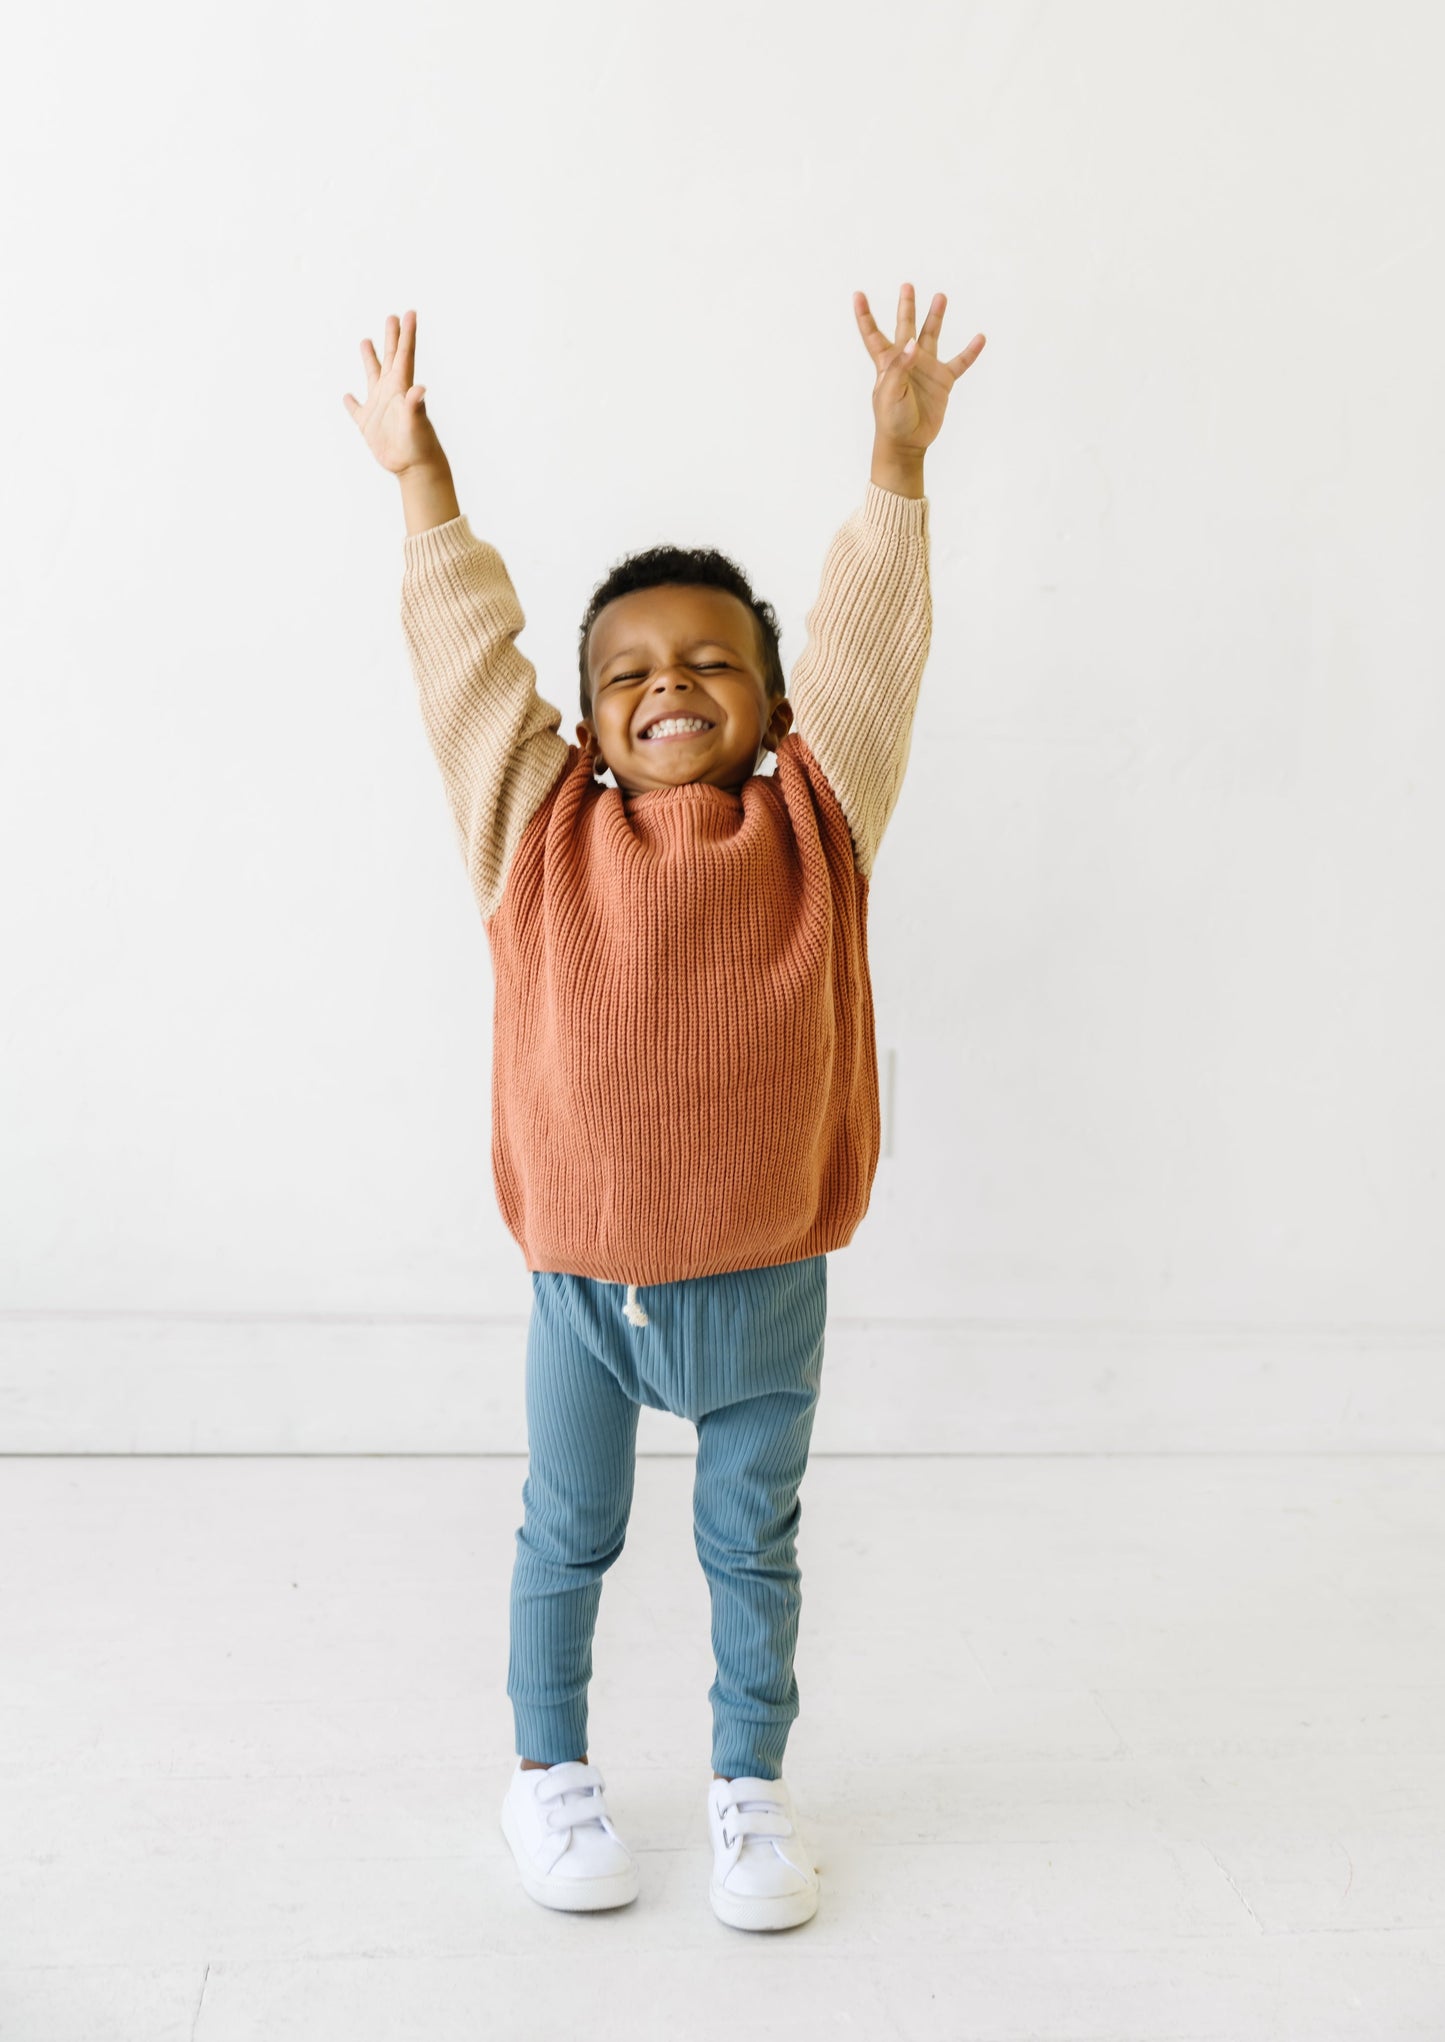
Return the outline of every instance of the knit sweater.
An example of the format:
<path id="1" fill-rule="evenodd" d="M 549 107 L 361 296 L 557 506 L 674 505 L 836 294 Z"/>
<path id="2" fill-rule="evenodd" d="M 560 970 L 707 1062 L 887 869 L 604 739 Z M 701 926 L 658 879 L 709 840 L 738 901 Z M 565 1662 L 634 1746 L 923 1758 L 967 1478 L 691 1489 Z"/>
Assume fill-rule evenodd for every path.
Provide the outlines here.
<path id="1" fill-rule="evenodd" d="M 402 622 L 427 736 L 438 764 L 493 963 L 492 1173 L 499 1207 L 531 1270 L 567 1272 L 629 1286 L 629 1317 L 636 1286 L 800 1260 L 847 1244 L 866 1211 L 880 1151 L 880 1117 L 866 915 L 875 857 L 901 788 L 931 629 L 927 503 L 869 483 L 862 503 L 834 535 L 788 688 L 795 724 L 777 746 L 775 769 L 731 790 L 701 781 L 630 793 L 596 780 L 586 754 L 560 737 L 561 712 L 538 694 L 535 669 L 515 642 L 526 620 L 501 556 L 462 516 L 404 539 Z"/>

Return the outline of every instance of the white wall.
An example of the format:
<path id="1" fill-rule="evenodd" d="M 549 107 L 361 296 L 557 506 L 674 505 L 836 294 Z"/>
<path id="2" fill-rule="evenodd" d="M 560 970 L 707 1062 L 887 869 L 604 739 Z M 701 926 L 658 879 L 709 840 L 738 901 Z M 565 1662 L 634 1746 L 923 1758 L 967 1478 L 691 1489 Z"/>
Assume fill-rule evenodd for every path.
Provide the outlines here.
<path id="1" fill-rule="evenodd" d="M 835 1311 L 926 1318 L 1424 1326 L 1445 1320 L 1442 809 L 1441 16 L 1422 5 L 827 5 L 688 8 L 633 0 L 619 7 L 277 7 L 31 14 L 10 32 L 4 107 L 5 404 L 0 819 L 5 993 L 0 1301 L 12 1309 L 518 1314 L 530 1298 L 523 1258 L 496 1216 L 488 1160 L 490 965 L 417 714 L 398 619 L 402 512 L 341 404 L 388 312 L 419 310 L 419 374 L 474 528 L 500 545 L 529 619 L 521 641 L 573 734 L 576 627 L 589 590 L 621 552 L 666 538 L 732 550 L 780 612 L 791 666 L 827 542 L 867 482 L 871 372 L 849 305 L 859 287 L 890 326 L 900 280 L 949 293 L 945 351 L 988 333 L 929 460 L 936 626 L 907 783 L 877 870 L 871 932 L 880 1045 L 897 1053 L 895 1138 L 861 1232 L 830 1266 Z"/>

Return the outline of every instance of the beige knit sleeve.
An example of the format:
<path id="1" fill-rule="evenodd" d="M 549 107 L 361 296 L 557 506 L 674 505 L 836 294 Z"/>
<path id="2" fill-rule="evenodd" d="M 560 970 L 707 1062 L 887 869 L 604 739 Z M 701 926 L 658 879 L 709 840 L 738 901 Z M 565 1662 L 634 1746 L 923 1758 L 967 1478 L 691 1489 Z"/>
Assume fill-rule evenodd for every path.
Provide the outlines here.
<path id="1" fill-rule="evenodd" d="M 562 712 L 538 695 L 535 668 L 514 642 L 526 619 L 498 550 L 472 533 L 466 514 L 405 539 L 401 613 L 425 730 L 437 758 L 476 900 L 485 922 L 499 905 L 512 854 L 534 814 L 566 765 L 569 747 L 558 734 Z"/>
<path id="2" fill-rule="evenodd" d="M 835 534 L 826 556 L 819 594 L 807 618 L 807 638 L 788 682 L 796 732 L 812 750 L 848 821 L 859 870 L 869 878 L 886 827 L 897 801 L 909 755 L 914 711 L 932 634 L 927 502 L 886 490 L 870 481 L 864 501 Z"/>

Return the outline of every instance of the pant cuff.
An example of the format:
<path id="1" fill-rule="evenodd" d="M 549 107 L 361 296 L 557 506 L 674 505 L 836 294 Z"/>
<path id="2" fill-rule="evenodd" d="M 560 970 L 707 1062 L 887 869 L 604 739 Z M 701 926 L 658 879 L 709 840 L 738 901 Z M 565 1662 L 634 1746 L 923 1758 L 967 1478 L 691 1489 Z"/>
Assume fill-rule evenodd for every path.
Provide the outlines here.
<path id="1" fill-rule="evenodd" d="M 730 1778 L 745 1777 L 776 1779 L 782 1776 L 784 1754 L 791 1726 L 742 1725 L 720 1733 L 713 1746 L 712 1770 Z"/>
<path id="2" fill-rule="evenodd" d="M 548 1765 L 579 1759 L 588 1748 L 587 1739 L 588 1718 L 585 1702 L 550 1706 L 513 1701 L 516 1748 L 519 1757 L 532 1759 Z"/>

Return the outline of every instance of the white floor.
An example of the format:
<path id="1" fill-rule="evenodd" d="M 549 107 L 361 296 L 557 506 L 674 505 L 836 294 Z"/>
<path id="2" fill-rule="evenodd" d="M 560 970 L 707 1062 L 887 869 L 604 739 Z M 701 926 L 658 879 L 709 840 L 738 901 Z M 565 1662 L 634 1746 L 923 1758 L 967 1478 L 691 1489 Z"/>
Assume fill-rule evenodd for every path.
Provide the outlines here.
<path id="1" fill-rule="evenodd" d="M 691 1544 L 689 1460 L 641 1458 L 629 1543 L 603 1591 L 589 1739 L 619 1825 L 644 1858 L 642 1897 L 629 1909 L 588 1917 L 546 1911 L 521 1893 L 495 1814 L 514 1753 L 505 1691 L 507 1591 L 525 1462 L 520 1458 L 13 1458 L 0 1472 L 0 2038 L 25 2042 L 544 2042 L 559 2038 L 1055 2042 L 1396 2042 L 1445 2034 L 1445 1484 L 1438 1455 L 814 1456 L 803 1487 L 801 1700 L 785 1768 L 824 1874 L 820 1914 L 800 1930 L 755 1937 L 719 1925 L 706 1903 L 709 1642 L 706 1587 Z"/>

